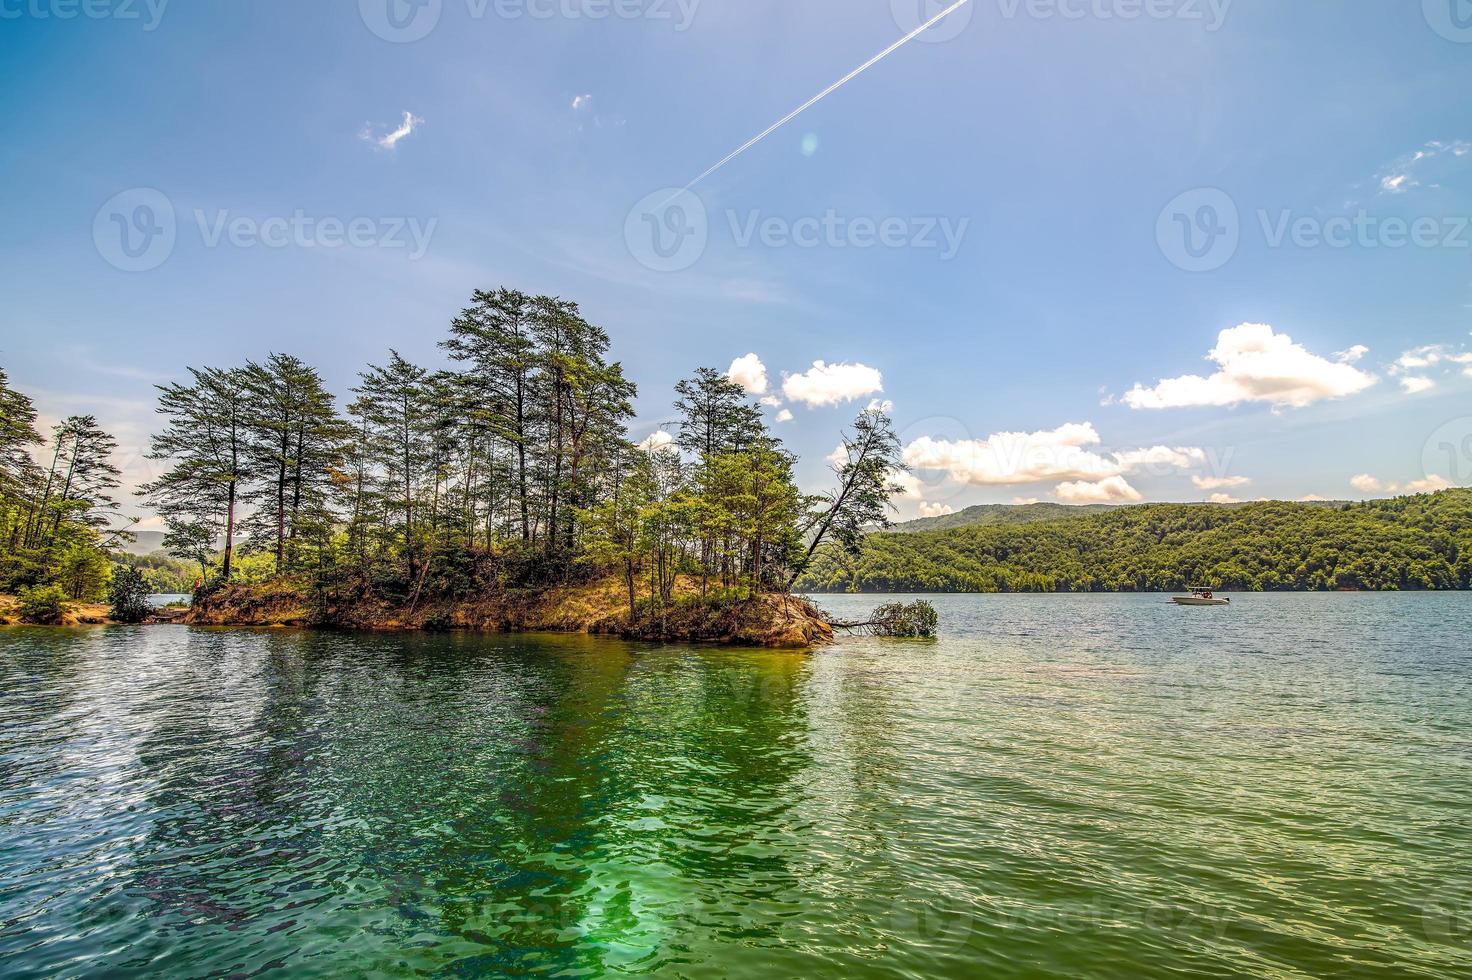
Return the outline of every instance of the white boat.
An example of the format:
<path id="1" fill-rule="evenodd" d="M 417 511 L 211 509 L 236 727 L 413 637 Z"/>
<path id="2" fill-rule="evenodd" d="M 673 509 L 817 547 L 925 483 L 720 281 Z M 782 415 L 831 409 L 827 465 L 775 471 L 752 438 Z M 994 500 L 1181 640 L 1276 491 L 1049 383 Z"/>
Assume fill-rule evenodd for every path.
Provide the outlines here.
<path id="1" fill-rule="evenodd" d="M 1205 587 L 1193 587 L 1191 596 L 1177 596 L 1173 598 L 1173 602 L 1179 605 L 1192 606 L 1219 606 L 1230 605 L 1231 599 L 1216 597 L 1213 589 Z"/>

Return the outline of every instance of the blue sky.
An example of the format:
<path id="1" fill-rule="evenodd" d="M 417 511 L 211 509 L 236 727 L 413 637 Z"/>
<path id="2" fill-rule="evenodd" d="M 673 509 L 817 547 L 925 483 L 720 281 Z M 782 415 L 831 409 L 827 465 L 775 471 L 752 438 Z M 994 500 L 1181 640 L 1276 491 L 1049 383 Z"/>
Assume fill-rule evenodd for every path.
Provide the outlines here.
<path id="1" fill-rule="evenodd" d="M 842 425 L 872 400 L 890 401 L 916 472 L 903 517 L 981 502 L 1368 496 L 1472 482 L 1472 176 L 1472 5 L 1465 0 L 1383 3 L 1238 0 L 977 0 L 871 67 L 678 197 L 674 191 L 942 8 L 905 0 L 498 0 L 337 0 L 235 4 L 90 0 L 0 0 L 0 98 L 11 127 L 0 148 L 1 363 L 50 417 L 90 410 L 118 433 L 130 476 L 141 475 L 153 384 L 196 364 L 226 365 L 286 350 L 319 365 L 340 395 L 389 349 L 437 365 L 435 343 L 473 288 L 506 285 L 573 298 L 615 337 L 615 353 L 641 385 L 639 438 L 668 421 L 671 385 L 698 365 L 762 364 L 774 427 L 803 458 L 802 481 L 817 488 Z M 158 224 L 171 211 L 172 247 L 129 258 L 119 243 Z"/>

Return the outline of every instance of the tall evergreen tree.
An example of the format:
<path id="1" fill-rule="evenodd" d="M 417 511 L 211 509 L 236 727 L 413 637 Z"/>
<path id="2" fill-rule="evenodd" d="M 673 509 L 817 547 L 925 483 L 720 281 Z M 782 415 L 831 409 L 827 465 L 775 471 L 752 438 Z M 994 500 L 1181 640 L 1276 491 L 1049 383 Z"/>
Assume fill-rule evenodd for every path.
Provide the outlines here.
<path id="1" fill-rule="evenodd" d="M 164 431 L 153 436 L 150 458 L 171 463 L 167 472 L 139 489 L 166 520 L 204 526 L 223 538 L 221 580 L 230 581 L 240 504 L 258 470 L 259 458 L 252 450 L 252 392 L 247 373 L 242 369 L 191 368 L 192 383 L 159 386 L 160 397 L 157 412 L 168 421 Z"/>

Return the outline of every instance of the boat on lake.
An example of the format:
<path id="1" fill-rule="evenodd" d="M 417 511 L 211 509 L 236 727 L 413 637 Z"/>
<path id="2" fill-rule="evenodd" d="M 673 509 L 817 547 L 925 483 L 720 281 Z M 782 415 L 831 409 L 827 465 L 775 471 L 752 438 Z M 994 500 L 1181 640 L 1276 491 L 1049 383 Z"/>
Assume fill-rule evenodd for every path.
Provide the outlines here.
<path id="1" fill-rule="evenodd" d="M 1179 596 L 1173 597 L 1173 602 L 1179 605 L 1196 606 L 1217 606 L 1230 605 L 1231 600 L 1227 598 L 1217 597 L 1212 589 L 1208 587 L 1192 587 L 1190 596 Z"/>

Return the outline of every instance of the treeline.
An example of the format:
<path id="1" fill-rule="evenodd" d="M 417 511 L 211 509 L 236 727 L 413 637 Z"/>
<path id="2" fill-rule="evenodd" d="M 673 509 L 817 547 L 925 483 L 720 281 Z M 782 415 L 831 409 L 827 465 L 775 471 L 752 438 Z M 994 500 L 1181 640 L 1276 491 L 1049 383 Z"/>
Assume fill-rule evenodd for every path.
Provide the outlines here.
<path id="1" fill-rule="evenodd" d="M 92 416 L 73 416 L 56 424 L 47 437 L 38 432 L 36 408 L 30 398 L 12 388 L 5 372 L 0 368 L 0 592 L 18 592 L 42 585 L 74 599 L 100 598 L 111 576 L 110 555 L 130 538 L 126 531 L 118 528 L 120 503 L 115 499 L 120 473 L 111 460 L 117 444 Z"/>
<path id="2" fill-rule="evenodd" d="M 1439 590 L 1472 588 L 1472 490 L 1449 490 L 1440 493 L 1328 507 L 1288 502 L 1261 502 L 1229 507 L 1192 504 L 1159 504 L 1120 508 L 1106 513 L 1011 526 L 975 526 L 946 531 L 871 535 L 856 559 L 829 552 L 822 554 L 797 585 L 807 591 L 904 592 L 1005 592 L 1178 591 L 1200 583 L 1236 591 Z"/>
<path id="3" fill-rule="evenodd" d="M 501 289 L 476 292 L 441 344 L 448 367 L 432 370 L 390 351 L 384 363 L 368 366 L 342 406 L 314 367 L 283 353 L 231 367 L 190 367 L 186 381 L 159 387 L 159 429 L 149 452 L 161 473 L 140 492 L 166 523 L 165 550 L 196 564 L 205 589 L 233 581 L 295 576 L 323 599 L 368 595 L 413 605 L 422 595 L 467 596 L 486 589 L 533 588 L 618 574 L 627 590 L 630 615 L 662 615 L 672 604 L 682 576 L 703 594 L 785 590 L 826 543 L 856 554 L 865 529 L 886 525 L 900 451 L 888 416 L 866 410 L 854 422 L 831 494 L 805 497 L 793 483 L 794 458 L 770 432 L 741 387 L 707 367 L 675 386 L 676 436 L 670 445 L 632 443 L 627 432 L 637 388 L 610 354 L 610 337 L 569 301 Z M 40 498 L 15 520 L 24 529 L 43 523 L 31 512 L 63 511 L 97 534 L 98 516 L 116 505 L 97 488 L 117 486 L 117 471 L 93 467 L 60 504 Z"/>

